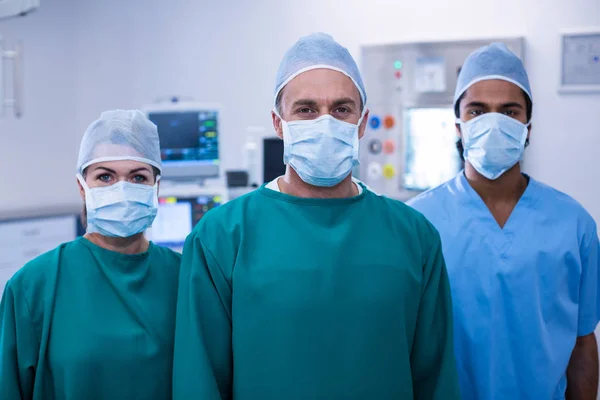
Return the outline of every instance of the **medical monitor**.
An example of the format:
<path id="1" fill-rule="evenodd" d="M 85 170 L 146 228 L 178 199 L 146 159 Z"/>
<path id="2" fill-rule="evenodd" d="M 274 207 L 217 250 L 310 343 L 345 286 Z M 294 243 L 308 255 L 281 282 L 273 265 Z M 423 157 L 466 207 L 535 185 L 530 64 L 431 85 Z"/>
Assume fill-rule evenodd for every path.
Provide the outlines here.
<path id="1" fill-rule="evenodd" d="M 151 240 L 158 245 L 170 248 L 176 251 L 181 251 L 187 237 L 195 226 L 206 213 L 212 209 L 226 202 L 222 195 L 215 192 L 214 194 L 171 196 L 159 197 L 159 206 L 156 218 L 146 235 L 150 241 Z"/>
<path id="2" fill-rule="evenodd" d="M 454 108 L 450 107 L 432 107 L 430 108 L 409 108 L 404 110 L 404 116 L 405 146 L 403 184 L 406 189 L 421 191 L 435 187 L 454 177 L 462 169 L 463 164 L 456 146 L 457 137 L 456 133 Z"/>
<path id="3" fill-rule="evenodd" d="M 217 105 L 198 103 L 181 103 L 177 102 L 144 107 L 147 116 L 157 127 L 160 141 L 163 172 L 163 178 L 177 180 L 200 180 L 219 176 L 219 142 L 220 138 L 219 109 Z"/>

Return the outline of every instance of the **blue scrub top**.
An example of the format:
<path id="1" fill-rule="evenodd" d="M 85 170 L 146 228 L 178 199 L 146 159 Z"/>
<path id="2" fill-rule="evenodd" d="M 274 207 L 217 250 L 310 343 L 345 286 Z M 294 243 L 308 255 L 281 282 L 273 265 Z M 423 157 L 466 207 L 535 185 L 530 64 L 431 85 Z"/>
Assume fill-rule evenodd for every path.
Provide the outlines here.
<path id="1" fill-rule="evenodd" d="M 453 298 L 455 325 L 455 347 L 463 399 L 564 399 L 566 384 L 566 370 L 577 337 L 592 334 L 599 320 L 599 243 L 595 222 L 582 206 L 570 197 L 531 178 L 525 191 L 502 230 L 483 201 L 470 185 L 461 171 L 456 178 L 413 199 L 409 204 L 427 217 L 440 232 Z"/>

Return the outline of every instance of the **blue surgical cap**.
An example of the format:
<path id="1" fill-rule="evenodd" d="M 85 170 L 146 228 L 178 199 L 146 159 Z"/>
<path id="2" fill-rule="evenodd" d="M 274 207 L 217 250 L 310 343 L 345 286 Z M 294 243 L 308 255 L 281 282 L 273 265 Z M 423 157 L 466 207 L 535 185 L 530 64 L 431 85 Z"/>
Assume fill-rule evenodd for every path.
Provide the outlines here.
<path id="1" fill-rule="evenodd" d="M 100 117 L 88 127 L 82 139 L 77 166 L 77 172 L 82 173 L 91 164 L 101 162 L 123 160 L 133 160 L 149 164 L 161 171 L 161 156 L 159 138 L 156 126 L 140 110 L 113 110 L 103 112 Z"/>
<path id="2" fill-rule="evenodd" d="M 294 78 L 302 73 L 313 69 L 324 68 L 334 70 L 342 73 L 349 77 L 355 84 L 360 94 L 364 107 L 367 99 L 363 82 L 357 65 L 347 49 L 335 41 L 330 35 L 323 33 L 315 33 L 310 35 L 302 37 L 287 51 L 278 69 L 275 88 L 274 101 L 275 102 L 280 91 Z"/>
<path id="3" fill-rule="evenodd" d="M 454 99 L 455 107 L 458 100 L 466 91 L 470 87 L 474 84 L 481 81 L 486 80 L 498 79 L 510 82 L 518 86 L 528 95 L 530 100 L 532 100 L 530 85 L 527 73 L 521 60 L 502 43 L 493 43 L 475 51 L 468 56 L 463 65 L 459 74 Z"/>

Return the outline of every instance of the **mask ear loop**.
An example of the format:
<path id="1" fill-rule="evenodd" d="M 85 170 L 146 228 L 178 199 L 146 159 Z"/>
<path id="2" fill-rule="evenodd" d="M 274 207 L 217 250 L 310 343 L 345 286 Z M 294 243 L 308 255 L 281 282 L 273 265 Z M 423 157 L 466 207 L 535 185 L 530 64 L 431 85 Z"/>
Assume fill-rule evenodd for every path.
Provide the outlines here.
<path id="1" fill-rule="evenodd" d="M 463 151 L 461 155 L 461 156 L 464 161 L 468 160 L 466 156 L 469 138 L 468 135 L 465 135 L 466 128 L 468 121 L 464 121 L 459 118 L 455 118 L 455 124 L 459 125 L 461 135 L 462 136 L 458 137 L 456 143 L 461 142 L 461 145 L 463 149 Z"/>
<path id="2" fill-rule="evenodd" d="M 365 105 L 361 114 L 361 115 L 357 124 L 356 133 L 354 140 L 353 147 L 353 165 L 356 166 L 360 164 L 359 156 L 360 144 L 360 140 L 359 135 L 360 131 L 360 127 L 363 121 L 367 111 L 367 107 Z"/>
<path id="3" fill-rule="evenodd" d="M 154 191 L 153 195 L 153 199 L 154 207 L 157 208 L 158 208 L 159 204 L 158 199 L 158 186 L 159 182 L 161 179 L 161 175 L 157 175 L 155 184 L 153 186 L 153 191 Z"/>
<path id="4" fill-rule="evenodd" d="M 367 108 L 365 107 L 364 107 L 358 122 L 357 125 L 360 129 L 360 126 L 362 123 L 367 112 Z"/>
<path id="5" fill-rule="evenodd" d="M 525 127 L 527 131 L 525 136 L 524 147 L 524 148 L 528 147 L 530 143 L 529 138 L 529 129 L 531 125 L 531 120 L 529 120 L 525 126 Z"/>
<path id="6" fill-rule="evenodd" d="M 83 188 L 84 190 L 86 207 L 90 209 L 94 208 L 93 200 L 93 196 L 91 196 L 90 189 L 85 181 L 84 177 L 79 173 L 77 173 L 76 176 L 77 179 Z"/>
<path id="7" fill-rule="evenodd" d="M 274 107 L 272 112 L 280 119 L 284 145 L 284 150 L 283 161 L 285 165 L 288 165 L 290 157 L 291 145 L 290 146 L 291 141 L 291 137 L 289 132 L 289 128 L 286 121 L 280 115 Z"/>

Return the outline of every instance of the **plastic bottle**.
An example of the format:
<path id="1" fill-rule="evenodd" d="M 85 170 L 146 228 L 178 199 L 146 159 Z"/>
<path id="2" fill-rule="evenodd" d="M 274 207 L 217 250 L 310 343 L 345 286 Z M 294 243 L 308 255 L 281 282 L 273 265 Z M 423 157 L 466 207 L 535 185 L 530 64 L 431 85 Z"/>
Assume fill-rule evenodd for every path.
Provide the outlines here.
<path id="1" fill-rule="evenodd" d="M 263 134 L 265 130 L 263 127 L 248 127 L 246 141 L 244 147 L 244 168 L 248 174 L 248 185 L 251 187 L 255 187 L 259 186 L 260 178 L 259 163 L 258 146 L 258 142 L 257 138 Z"/>

